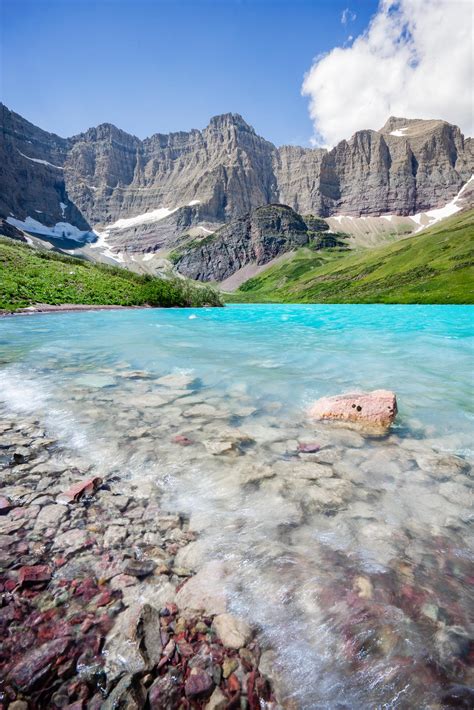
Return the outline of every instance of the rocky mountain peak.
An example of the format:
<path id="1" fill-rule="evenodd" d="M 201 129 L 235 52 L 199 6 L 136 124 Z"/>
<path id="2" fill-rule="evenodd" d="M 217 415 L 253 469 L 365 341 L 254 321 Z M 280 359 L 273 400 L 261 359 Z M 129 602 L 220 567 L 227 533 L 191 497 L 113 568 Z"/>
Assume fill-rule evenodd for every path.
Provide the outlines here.
<path id="1" fill-rule="evenodd" d="M 114 124 L 106 122 L 90 128 L 84 133 L 74 136 L 71 140 L 75 143 L 83 141 L 93 142 L 98 141 L 117 141 L 121 143 L 125 142 L 133 144 L 139 144 L 140 140 L 136 137 L 117 127 Z"/>
<path id="2" fill-rule="evenodd" d="M 406 137 L 424 134 L 443 127 L 458 128 L 441 119 L 409 119 L 401 117 L 390 116 L 384 125 L 378 132 L 387 135 L 394 135 L 398 137 Z"/>
<path id="3" fill-rule="evenodd" d="M 246 131 L 255 134 L 255 130 L 243 118 L 239 113 L 226 113 L 218 115 L 211 118 L 208 127 L 217 130 L 222 130 L 223 128 L 234 127 L 239 130 Z"/>

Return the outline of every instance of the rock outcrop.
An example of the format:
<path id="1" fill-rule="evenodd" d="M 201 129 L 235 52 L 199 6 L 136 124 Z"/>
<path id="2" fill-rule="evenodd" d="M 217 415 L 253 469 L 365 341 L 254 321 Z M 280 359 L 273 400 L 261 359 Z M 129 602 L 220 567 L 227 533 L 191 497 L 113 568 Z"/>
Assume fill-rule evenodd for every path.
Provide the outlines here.
<path id="1" fill-rule="evenodd" d="M 268 205 L 259 208 L 231 222 L 205 238 L 191 242 L 176 250 L 173 255 L 178 271 L 185 276 L 201 281 L 222 281 L 249 263 L 260 265 L 265 264 L 280 255 L 309 243 L 315 232 L 310 230 L 304 219 L 288 206 L 282 205 Z"/>
<path id="2" fill-rule="evenodd" d="M 0 152 L 0 217 L 24 220 L 29 217 L 48 227 L 64 221 L 84 231 L 99 225 L 99 230 L 110 227 L 110 244 L 117 248 L 138 251 L 156 250 L 171 243 L 189 226 L 227 223 L 260 206 L 276 202 L 286 204 L 298 212 L 326 216 L 341 214 L 356 216 L 389 213 L 407 215 L 442 206 L 455 196 L 474 172 L 474 151 L 472 138 L 465 139 L 458 127 L 443 121 L 390 118 L 382 129 L 358 131 L 350 140 L 343 140 L 331 150 L 285 146 L 278 148 L 258 135 L 238 114 L 230 113 L 214 117 L 204 130 L 153 135 L 143 141 L 107 123 L 66 139 L 40 129 L 0 104 L 1 135 Z M 164 211 L 170 217 L 164 224 L 161 216 L 149 220 L 149 212 Z M 134 224 L 120 224 L 133 217 Z"/>

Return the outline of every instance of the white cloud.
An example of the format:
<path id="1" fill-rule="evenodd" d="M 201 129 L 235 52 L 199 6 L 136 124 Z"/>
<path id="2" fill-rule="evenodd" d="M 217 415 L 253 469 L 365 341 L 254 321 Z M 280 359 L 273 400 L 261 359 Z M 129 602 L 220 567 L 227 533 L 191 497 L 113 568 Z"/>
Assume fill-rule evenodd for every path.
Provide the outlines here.
<path id="1" fill-rule="evenodd" d="M 471 0 L 381 0 L 377 12 L 364 33 L 356 38 L 351 46 L 335 48 L 327 54 L 316 58 L 303 83 L 302 93 L 310 98 L 309 108 L 315 131 L 314 144 L 333 145 L 341 139 L 350 137 L 355 131 L 366 128 L 379 129 L 390 115 L 412 118 L 441 118 L 460 126 L 466 135 L 473 135 L 473 63 L 472 34 L 473 6 Z"/>
<path id="2" fill-rule="evenodd" d="M 344 25 L 355 20 L 357 16 L 356 13 L 355 13 L 348 8 L 347 8 L 342 12 L 341 19 L 341 23 Z"/>

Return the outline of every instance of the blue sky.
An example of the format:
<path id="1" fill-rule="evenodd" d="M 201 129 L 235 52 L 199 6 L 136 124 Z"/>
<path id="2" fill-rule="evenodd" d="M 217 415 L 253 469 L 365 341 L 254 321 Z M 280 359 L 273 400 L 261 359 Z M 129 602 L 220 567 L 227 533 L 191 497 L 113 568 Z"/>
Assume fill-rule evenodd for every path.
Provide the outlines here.
<path id="1" fill-rule="evenodd" d="M 278 145 L 288 143 L 307 145 L 313 133 L 313 126 L 308 113 L 308 98 L 301 96 L 301 84 L 315 57 L 347 42 L 349 35 L 357 36 L 366 28 L 378 5 L 376 0 L 244 0 L 1 0 L 1 99 L 6 105 L 37 125 L 63 136 L 71 135 L 103 122 L 110 122 L 142 138 L 154 133 L 203 128 L 212 115 L 230 111 L 240 113 L 262 135 Z M 347 7 L 358 16 L 343 24 L 340 17 Z"/>

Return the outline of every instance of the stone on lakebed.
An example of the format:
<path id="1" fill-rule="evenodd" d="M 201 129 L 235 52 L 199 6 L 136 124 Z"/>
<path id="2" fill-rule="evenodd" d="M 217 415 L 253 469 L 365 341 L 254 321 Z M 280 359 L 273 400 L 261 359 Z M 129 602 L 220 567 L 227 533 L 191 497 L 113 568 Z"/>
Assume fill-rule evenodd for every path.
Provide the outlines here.
<path id="1" fill-rule="evenodd" d="M 78 501 L 83 496 L 91 496 L 102 483 L 102 479 L 98 477 L 94 477 L 77 483 L 72 486 L 66 491 L 60 494 L 56 499 L 58 503 L 73 503 Z"/>
<path id="2" fill-rule="evenodd" d="M 397 403 L 395 393 L 385 390 L 377 390 L 367 393 L 351 393 L 322 398 L 316 401 L 309 410 L 309 416 L 315 419 L 339 421 L 354 425 L 370 433 L 386 433 L 395 419 L 397 412 Z"/>
<path id="3" fill-rule="evenodd" d="M 243 620 L 228 613 L 216 615 L 213 621 L 213 628 L 218 637 L 225 647 L 237 650 L 246 645 L 252 636 L 252 632 L 250 626 Z"/>

